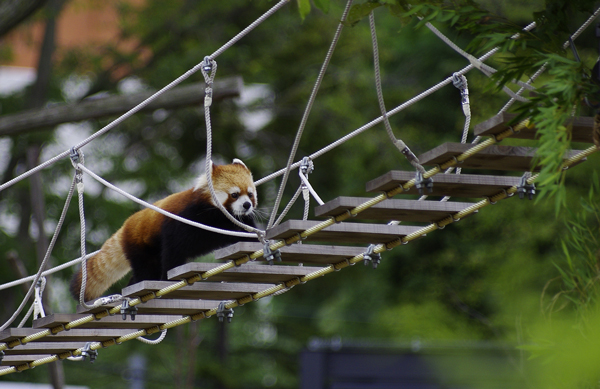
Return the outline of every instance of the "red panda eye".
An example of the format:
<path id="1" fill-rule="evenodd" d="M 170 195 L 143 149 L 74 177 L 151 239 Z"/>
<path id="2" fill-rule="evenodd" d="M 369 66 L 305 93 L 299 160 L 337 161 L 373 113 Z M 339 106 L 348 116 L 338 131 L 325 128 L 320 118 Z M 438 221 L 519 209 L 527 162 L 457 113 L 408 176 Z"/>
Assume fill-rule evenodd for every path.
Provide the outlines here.
<path id="1" fill-rule="evenodd" d="M 248 193 L 248 197 L 251 198 L 255 197 L 254 196 L 253 193 Z"/>
<path id="2" fill-rule="evenodd" d="M 239 197 L 239 193 L 231 193 L 231 197 L 234 199 L 237 199 Z"/>

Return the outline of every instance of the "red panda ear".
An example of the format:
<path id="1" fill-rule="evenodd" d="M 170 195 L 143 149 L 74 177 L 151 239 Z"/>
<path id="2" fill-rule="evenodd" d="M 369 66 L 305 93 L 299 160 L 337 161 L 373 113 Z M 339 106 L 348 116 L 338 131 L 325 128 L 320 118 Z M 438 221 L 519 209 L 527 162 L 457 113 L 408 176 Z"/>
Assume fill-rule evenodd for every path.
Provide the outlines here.
<path id="1" fill-rule="evenodd" d="M 234 158 L 232 162 L 234 164 L 239 164 L 247 168 L 246 166 L 240 159 Z"/>

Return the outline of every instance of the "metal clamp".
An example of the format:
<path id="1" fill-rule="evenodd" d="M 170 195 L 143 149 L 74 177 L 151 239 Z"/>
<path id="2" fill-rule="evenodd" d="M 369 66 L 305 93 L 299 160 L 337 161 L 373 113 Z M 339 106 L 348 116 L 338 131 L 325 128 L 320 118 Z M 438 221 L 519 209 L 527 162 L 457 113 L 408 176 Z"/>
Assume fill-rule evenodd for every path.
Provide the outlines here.
<path id="1" fill-rule="evenodd" d="M 279 249 L 275 250 L 271 250 L 268 241 L 264 242 L 263 255 L 265 259 L 268 263 L 269 265 L 273 265 L 273 262 L 276 261 L 281 262 L 281 253 Z"/>
<path id="2" fill-rule="evenodd" d="M 204 72 L 209 73 L 211 72 L 213 67 L 212 62 L 209 56 L 205 56 L 202 64 L 202 68 Z"/>
<path id="3" fill-rule="evenodd" d="M 225 308 L 225 302 L 221 302 L 218 307 L 217 310 L 217 316 L 219 320 L 219 322 L 223 322 L 224 318 L 227 318 L 227 323 L 231 323 L 234 313 L 233 309 L 231 308 Z"/>
<path id="4" fill-rule="evenodd" d="M 92 343 L 91 342 L 87 342 L 81 352 L 81 355 L 85 361 L 88 356 L 90 360 L 90 363 L 94 363 L 98 355 L 98 351 L 96 350 L 92 350 L 91 347 Z"/>
<path id="5" fill-rule="evenodd" d="M 122 319 L 125 320 L 128 314 L 131 316 L 131 320 L 135 322 L 135 314 L 136 316 L 138 310 L 137 306 L 131 306 L 129 305 L 129 301 L 130 300 L 126 299 L 122 303 L 120 312 L 122 315 Z"/>
<path id="6" fill-rule="evenodd" d="M 415 186 L 419 192 L 419 196 L 424 194 L 424 189 L 428 189 L 427 190 L 428 193 L 432 193 L 433 187 L 433 182 L 432 178 L 424 178 L 422 173 L 418 170 L 417 169 L 415 180 L 416 181 Z"/>
<path id="7" fill-rule="evenodd" d="M 528 185 L 527 180 L 531 177 L 531 173 L 530 172 L 526 172 L 521 178 L 519 186 L 517 188 L 517 192 L 518 194 L 520 199 L 524 199 L 525 195 L 527 195 L 529 200 L 532 200 L 535 193 L 535 186 L 533 183 L 529 184 Z"/>
<path id="8" fill-rule="evenodd" d="M 365 253 L 363 253 L 363 258 L 365 266 L 370 262 L 372 265 L 373 269 L 376 269 L 379 264 L 381 260 L 381 255 L 378 253 L 374 253 L 375 244 L 370 244 L 367 249 Z"/>

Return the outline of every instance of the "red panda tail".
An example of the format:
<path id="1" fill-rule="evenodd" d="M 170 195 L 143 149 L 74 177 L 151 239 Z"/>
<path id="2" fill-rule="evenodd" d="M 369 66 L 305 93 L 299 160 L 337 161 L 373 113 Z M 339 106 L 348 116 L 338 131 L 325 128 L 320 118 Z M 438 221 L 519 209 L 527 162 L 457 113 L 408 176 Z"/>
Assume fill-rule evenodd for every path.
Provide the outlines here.
<path id="1" fill-rule="evenodd" d="M 87 260 L 87 280 L 84 299 L 86 301 L 90 301 L 99 297 L 112 285 L 128 273 L 132 269 L 123 251 L 121 243 L 122 227 L 102 245 L 100 252 Z M 82 278 L 82 273 L 80 268 L 74 275 L 70 284 L 70 292 L 76 300 L 79 300 Z"/>

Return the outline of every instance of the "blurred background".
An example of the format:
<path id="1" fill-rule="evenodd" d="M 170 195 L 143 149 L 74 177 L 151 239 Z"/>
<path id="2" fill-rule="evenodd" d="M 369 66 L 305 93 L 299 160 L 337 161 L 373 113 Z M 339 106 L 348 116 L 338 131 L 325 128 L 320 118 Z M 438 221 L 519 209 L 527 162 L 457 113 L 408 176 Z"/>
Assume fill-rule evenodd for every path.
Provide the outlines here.
<path id="1" fill-rule="evenodd" d="M 598 324 L 594 293 L 598 270 L 598 199 L 589 195 L 599 158 L 595 155 L 566 174 L 567 205 L 558 212 L 553 198 L 530 202 L 511 198 L 433 234 L 383 254 L 379 268 L 355 266 L 295 288 L 288 293 L 236 308 L 233 322 L 223 327 L 213 318 L 170 330 L 165 341 L 155 347 L 133 342 L 100 350 L 96 364 L 64 362 L 54 369 L 64 375 L 64 383 L 92 388 L 260 388 L 377 388 L 596 387 L 600 373 L 597 336 L 585 330 Z M 174 0 L 32 0 L 19 3 L 27 9 L 10 16 L 11 1 L 0 6 L 4 27 L 0 32 L 0 116 L 65 104 L 155 92 L 197 64 L 275 4 L 265 0 L 226 2 Z M 327 13 L 315 8 L 303 19 L 293 1 L 220 56 L 215 81 L 233 84 L 235 91 L 216 100 L 212 107 L 213 159 L 220 164 L 240 157 L 258 179 L 284 167 L 308 98 L 340 17 L 343 4 L 332 0 Z M 206 145 L 202 74 L 196 73 L 182 85 L 198 84 L 196 102 L 138 113 L 83 149 L 86 166 L 112 183 L 149 202 L 190 187 L 203 170 Z M 308 121 L 296 161 L 380 116 L 374 85 L 372 49 L 367 20 L 345 28 Z M 67 158 L 30 180 L 24 180 L 0 193 L 0 284 L 35 273 L 61 212 L 74 169 Z M 427 29 L 416 29 L 383 9 L 375 10 L 384 94 L 388 111 L 469 64 Z M 366 196 L 364 183 L 391 170 L 414 170 L 390 142 L 382 124 L 377 126 L 316 159 L 310 181 L 325 202 L 339 196 Z M 37 123 L 34 127 L 12 133 L 0 132 L 0 173 L 2 183 L 65 150 L 109 123 L 116 114 L 58 124 Z M 459 90 L 450 85 L 389 119 L 395 132 L 418 155 L 446 141 L 460 142 L 464 121 Z M 85 177 L 88 252 L 98 248 L 139 206 Z M 474 125 L 495 115 L 508 99 L 483 74 L 473 71 L 467 74 Z M 51 258 L 51 267 L 79 257 L 79 216 L 73 203 Z M 66 291 L 73 267 L 49 277 L 46 300 L 47 312 L 75 312 L 75 302 Z M 524 27 L 545 4 L 541 2 L 479 2 L 489 9 Z M 59 384 L 46 366 L 0 378 L 0 386 L 16 381 Z M 16 287 L 0 291 L 0 319 L 5 323 L 21 301 L 27 288 Z M 258 187 L 261 212 L 267 222 L 279 184 L 279 178 Z M 598 45 L 593 26 L 576 41 L 583 60 L 595 61 Z M 451 39 L 465 49 L 473 37 L 447 30 Z M 286 204 L 300 183 L 293 173 L 283 199 Z M 589 236 L 582 251 L 570 248 L 576 236 Z M 573 353 L 552 354 L 557 343 L 571 345 Z M 573 31 L 590 14 L 573 14 Z M 302 202 L 291 209 L 290 218 L 302 218 Z M 594 111 L 579 109 L 577 115 L 592 116 Z M 501 67 L 501 55 L 489 63 Z M 117 294 L 126 280 L 110 290 Z"/>

